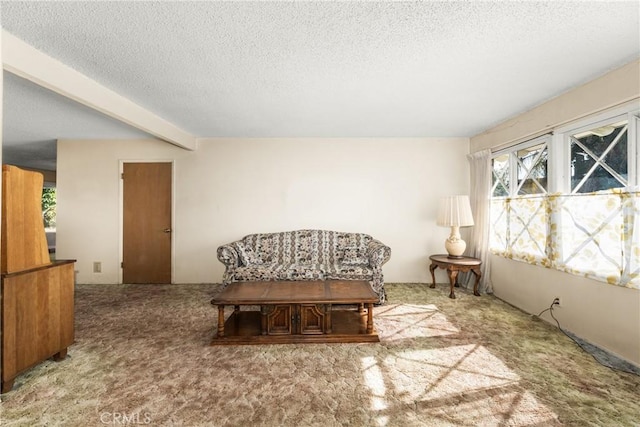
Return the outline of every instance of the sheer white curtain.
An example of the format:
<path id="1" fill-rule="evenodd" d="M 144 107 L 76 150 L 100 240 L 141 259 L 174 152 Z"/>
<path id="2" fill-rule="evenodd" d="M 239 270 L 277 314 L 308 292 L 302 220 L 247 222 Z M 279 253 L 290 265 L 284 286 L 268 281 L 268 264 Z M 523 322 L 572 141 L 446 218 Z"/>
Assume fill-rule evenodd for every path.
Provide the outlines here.
<path id="1" fill-rule="evenodd" d="M 482 277 L 479 287 L 480 292 L 487 293 L 493 292 L 490 276 L 489 240 L 490 232 L 490 202 L 492 179 L 491 150 L 485 149 L 468 155 L 467 157 L 470 163 L 470 202 L 475 224 L 471 229 L 467 251 L 470 256 L 478 258 L 482 261 L 481 272 L 482 270 Z M 466 285 L 467 287 L 472 286 L 475 277 L 469 274 Z"/>

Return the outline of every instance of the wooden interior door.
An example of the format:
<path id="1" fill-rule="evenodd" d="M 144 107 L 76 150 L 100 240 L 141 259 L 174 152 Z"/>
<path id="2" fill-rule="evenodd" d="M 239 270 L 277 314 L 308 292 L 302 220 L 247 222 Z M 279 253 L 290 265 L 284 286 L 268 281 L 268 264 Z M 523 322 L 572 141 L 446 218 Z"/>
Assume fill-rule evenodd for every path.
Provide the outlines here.
<path id="1" fill-rule="evenodd" d="M 162 284 L 171 283 L 171 245 L 172 163 L 124 163 L 123 172 L 123 283 L 151 283 Z"/>

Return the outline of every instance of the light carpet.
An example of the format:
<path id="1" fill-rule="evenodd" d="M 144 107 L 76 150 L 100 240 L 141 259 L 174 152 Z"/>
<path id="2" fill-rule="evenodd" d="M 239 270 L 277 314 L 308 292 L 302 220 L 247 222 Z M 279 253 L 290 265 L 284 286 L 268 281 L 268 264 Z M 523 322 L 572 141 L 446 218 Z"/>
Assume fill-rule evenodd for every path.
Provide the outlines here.
<path id="1" fill-rule="evenodd" d="M 448 285 L 430 289 L 426 284 L 387 284 L 388 304 L 374 308 L 374 321 L 382 342 L 374 344 L 303 344 L 232 346 L 209 346 L 216 327 L 217 309 L 209 303 L 220 285 L 76 285 L 76 343 L 69 348 L 69 357 L 61 362 L 45 361 L 18 377 L 13 390 L 1 396 L 0 419 L 3 426 L 111 426 L 132 425 L 186 426 L 488 426 L 638 426 L 640 421 L 640 377 L 603 367 L 555 328 L 489 295 L 476 297 L 460 288 L 454 301 L 448 298 Z"/>

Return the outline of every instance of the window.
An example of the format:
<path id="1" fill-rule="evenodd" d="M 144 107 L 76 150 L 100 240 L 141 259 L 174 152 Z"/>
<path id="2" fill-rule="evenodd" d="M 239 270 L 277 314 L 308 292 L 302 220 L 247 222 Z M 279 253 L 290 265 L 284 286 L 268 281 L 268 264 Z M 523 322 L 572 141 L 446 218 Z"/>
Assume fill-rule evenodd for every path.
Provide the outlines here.
<path id="1" fill-rule="evenodd" d="M 493 175 L 490 248 L 495 254 L 592 278 L 609 283 L 640 289 L 640 199 L 637 157 L 640 140 L 640 119 L 634 113 L 619 114 L 572 128 L 556 130 L 553 135 L 547 135 L 495 153 L 492 161 Z"/>
<path id="2" fill-rule="evenodd" d="M 42 216 L 45 229 L 45 233 L 49 252 L 51 257 L 55 257 L 56 237 L 56 188 L 45 181 L 45 185 L 42 192 L 41 204 L 42 210 Z"/>
<path id="3" fill-rule="evenodd" d="M 627 120 L 620 122 L 598 127 L 587 131 L 578 133 L 570 136 L 571 164 L 571 193 L 586 193 L 613 188 L 624 187 L 628 185 L 628 149 L 627 144 L 628 124 Z"/>
<path id="4" fill-rule="evenodd" d="M 494 197 L 509 196 L 509 166 L 510 154 L 504 154 L 495 157 L 492 159 L 493 179 L 492 194 Z"/>
<path id="5" fill-rule="evenodd" d="M 496 253 L 512 258 L 539 263 L 546 263 L 546 238 L 548 223 L 546 212 L 546 200 L 543 196 L 547 194 L 547 169 L 548 147 L 551 140 L 550 134 L 515 147 L 497 155 L 492 159 L 493 177 L 491 212 L 492 232 L 490 242 L 491 249 Z"/>
<path id="6" fill-rule="evenodd" d="M 42 206 L 42 213 L 44 225 L 45 229 L 55 231 L 56 225 L 56 187 L 43 187 L 42 200 L 41 202 Z"/>
<path id="7" fill-rule="evenodd" d="M 498 155 L 492 159 L 493 175 L 493 182 L 492 193 L 493 197 L 539 194 L 545 194 L 547 190 L 547 169 L 548 147 L 551 139 L 548 135 L 520 145 Z M 515 183 L 514 187 L 510 183 Z"/>
<path id="8" fill-rule="evenodd" d="M 535 194 L 543 194 L 547 192 L 547 159 L 548 155 L 547 144 L 547 137 L 544 143 L 526 147 L 516 151 L 514 156 L 517 163 L 517 187 L 516 191 L 518 195 Z"/>

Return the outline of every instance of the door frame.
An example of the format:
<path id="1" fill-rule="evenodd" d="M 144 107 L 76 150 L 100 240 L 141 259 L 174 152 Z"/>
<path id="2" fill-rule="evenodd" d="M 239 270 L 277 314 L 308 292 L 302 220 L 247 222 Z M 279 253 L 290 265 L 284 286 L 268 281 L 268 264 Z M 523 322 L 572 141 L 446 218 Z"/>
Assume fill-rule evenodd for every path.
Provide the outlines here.
<path id="1" fill-rule="evenodd" d="M 119 224 L 118 247 L 119 254 L 118 257 L 119 262 L 118 269 L 118 284 L 123 284 L 123 270 L 119 264 L 123 262 L 124 230 L 124 182 L 122 178 L 125 163 L 171 163 L 171 231 L 171 284 L 175 284 L 175 205 L 175 191 L 176 183 L 175 179 L 176 173 L 176 167 L 175 160 L 171 159 L 120 159 L 118 171 L 119 191 Z"/>

